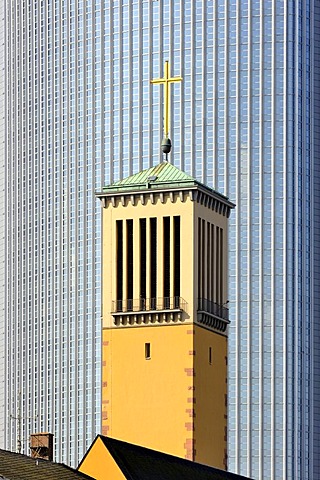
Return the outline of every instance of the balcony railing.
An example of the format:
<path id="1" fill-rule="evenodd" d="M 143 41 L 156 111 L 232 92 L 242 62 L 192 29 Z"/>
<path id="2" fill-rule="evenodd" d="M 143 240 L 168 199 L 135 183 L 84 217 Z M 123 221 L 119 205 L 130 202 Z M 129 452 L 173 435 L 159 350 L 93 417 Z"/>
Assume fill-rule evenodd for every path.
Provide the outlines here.
<path id="1" fill-rule="evenodd" d="M 186 310 L 186 302 L 182 298 L 178 296 L 173 297 L 149 298 L 132 299 L 122 300 L 117 300 L 112 302 L 112 313 L 127 313 L 134 312 L 153 311 L 176 310 Z"/>
<path id="2" fill-rule="evenodd" d="M 225 305 L 221 305 L 206 299 L 201 298 L 199 299 L 198 300 L 198 311 L 201 311 L 206 312 L 224 320 L 229 321 L 229 310 Z"/>

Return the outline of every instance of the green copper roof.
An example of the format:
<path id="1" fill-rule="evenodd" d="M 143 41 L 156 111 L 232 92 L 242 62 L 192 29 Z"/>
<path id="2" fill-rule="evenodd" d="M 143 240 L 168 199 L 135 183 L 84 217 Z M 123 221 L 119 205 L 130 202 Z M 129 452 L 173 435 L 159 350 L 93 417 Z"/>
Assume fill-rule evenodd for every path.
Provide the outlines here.
<path id="1" fill-rule="evenodd" d="M 102 192 L 95 192 L 98 197 L 106 195 L 120 195 L 128 193 L 130 194 L 136 192 L 142 191 L 163 190 L 196 188 L 198 187 L 210 194 L 220 198 L 223 202 L 233 209 L 234 205 L 226 196 L 219 193 L 194 179 L 193 177 L 180 170 L 172 164 L 167 162 L 163 162 L 155 166 L 147 169 L 107 186 L 103 187 Z"/>
<path id="2" fill-rule="evenodd" d="M 159 163 L 159 165 L 149 168 L 103 188 L 103 192 L 114 191 L 125 191 L 131 189 L 136 190 L 145 189 L 147 184 L 149 188 L 159 188 L 185 186 L 198 184 L 194 178 L 180 170 L 172 164 L 165 162 Z"/>

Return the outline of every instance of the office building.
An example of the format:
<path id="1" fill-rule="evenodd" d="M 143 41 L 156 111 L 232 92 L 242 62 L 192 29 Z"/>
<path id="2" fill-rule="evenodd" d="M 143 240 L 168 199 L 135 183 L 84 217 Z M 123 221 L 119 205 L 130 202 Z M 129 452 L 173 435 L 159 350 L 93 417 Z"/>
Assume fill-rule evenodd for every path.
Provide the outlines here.
<path id="1" fill-rule="evenodd" d="M 2 244 L 4 264 L 1 280 L 5 286 L 5 300 L 1 306 L 1 341 L 5 343 L 1 372 L 0 398 L 5 397 L 5 404 L 1 403 L 0 439 L 5 448 L 27 453 L 29 433 L 48 431 L 55 435 L 54 453 L 56 461 L 76 465 L 96 434 L 100 431 L 101 317 L 99 284 L 100 280 L 100 210 L 94 195 L 96 175 L 100 183 L 103 176 L 100 147 L 102 135 L 100 121 L 101 99 L 97 91 L 96 35 L 101 36 L 95 16 L 95 2 L 39 1 L 0 2 L 5 20 L 4 42 L 5 46 L 5 64 L 2 69 L 5 73 L 5 170 L 2 180 L 5 211 L 1 218 L 5 221 L 5 240 Z"/>
<path id="2" fill-rule="evenodd" d="M 5 215 L 5 142 L 6 135 L 5 122 L 5 77 L 2 73 L 0 76 L 0 95 L 1 99 L 0 104 L 0 205 L 2 221 L 0 223 L 0 303 L 0 385 L 0 432 L 4 434 L 3 428 L 5 417 L 5 410 L 4 406 L 5 402 L 5 347 L 6 342 L 5 337 L 5 317 L 4 313 L 5 307 L 5 286 L 6 282 L 5 275 L 5 230 L 6 226 L 4 221 Z M 1 71 L 4 66 L 2 61 L 5 57 L 5 17 L 4 2 L 0 2 L 0 53 Z M 0 449 L 4 444 L 3 439 L 0 439 Z"/>
<path id="3" fill-rule="evenodd" d="M 24 397 L 24 418 L 37 416 L 36 431 L 42 430 L 50 414 L 49 426 L 57 423 L 56 441 L 70 441 L 70 453 L 58 459 L 71 463 L 86 450 L 81 443 L 73 452 L 75 432 L 83 428 L 77 438 L 88 446 L 100 424 L 99 402 L 100 392 L 95 390 L 95 380 L 100 378 L 100 275 L 99 208 L 93 197 L 94 189 L 159 163 L 162 132 L 162 92 L 149 81 L 161 75 L 165 59 L 171 62 L 171 74 L 183 77 L 181 87 L 173 86 L 174 100 L 171 112 L 172 159 L 180 159 L 175 165 L 228 197 L 238 205 L 230 221 L 229 305 L 231 325 L 229 335 L 229 470 L 259 479 L 314 479 L 320 469 L 319 446 L 319 312 L 318 280 L 320 273 L 318 254 L 318 126 L 319 2 L 308 0 L 211 0 L 52 1 L 6 1 L 0 27 L 5 28 L 6 148 L 5 199 L 6 241 L 4 253 L 6 300 L 0 329 L 6 329 L 5 382 L 7 403 L 1 416 L 7 447 L 15 447 L 16 426 L 9 413 L 16 414 L 19 389 Z M 32 420 L 25 420 L 27 438 Z"/>

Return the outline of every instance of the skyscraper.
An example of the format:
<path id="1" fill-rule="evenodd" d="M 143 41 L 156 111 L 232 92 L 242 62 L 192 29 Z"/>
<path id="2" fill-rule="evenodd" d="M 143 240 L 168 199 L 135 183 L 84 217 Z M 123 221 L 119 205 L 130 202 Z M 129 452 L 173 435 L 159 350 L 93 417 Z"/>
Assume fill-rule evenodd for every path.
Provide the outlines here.
<path id="1" fill-rule="evenodd" d="M 5 76 L 3 72 L 0 76 L 0 157 L 0 203 L 1 207 L 0 238 L 0 297 L 0 366 L 0 437 L 3 437 L 0 441 L 0 446 L 4 445 L 4 441 L 3 436 L 4 432 L 5 402 L 5 320 L 4 312 L 5 304 L 5 245 L 5 163 L 5 102 Z M 0 2 L 0 60 L 2 73 L 4 67 L 3 61 L 5 57 L 5 17 L 4 2 Z"/>
<path id="2" fill-rule="evenodd" d="M 1 2 L 5 20 L 5 57 L 1 57 L 2 65 L 1 87 L 5 81 L 5 173 L 0 183 L 4 183 L 5 213 L 1 218 L 5 223 L 5 266 L 0 285 L 4 281 L 6 295 L 1 314 L 1 331 L 5 336 L 5 361 L 1 361 L 1 397 L 6 396 L 2 405 L 0 438 L 6 448 L 15 450 L 17 443 L 21 441 L 23 454 L 28 452 L 28 436 L 33 431 L 49 431 L 55 434 L 55 460 L 75 465 L 100 428 L 101 323 L 99 282 L 100 276 L 100 226 L 99 209 L 94 196 L 95 178 L 101 183 L 103 160 L 101 156 L 102 131 L 101 122 L 101 51 L 95 37 L 101 46 L 100 2 L 22 0 Z"/>
<path id="3" fill-rule="evenodd" d="M 16 415 L 20 390 L 23 401 L 24 436 L 34 427 L 52 430 L 56 435 L 59 460 L 75 463 L 100 427 L 99 407 L 100 351 L 100 218 L 92 190 L 159 162 L 162 133 L 162 95 L 149 81 L 161 75 L 165 59 L 171 61 L 171 74 L 183 76 L 182 86 L 172 88 L 175 100 L 171 113 L 172 163 L 226 195 L 237 204 L 230 228 L 229 432 L 229 469 L 256 478 L 315 478 L 320 468 L 319 391 L 318 387 L 320 327 L 319 282 L 319 154 L 319 2 L 314 0 L 133 0 L 129 1 L 39 0 L 1 1 L 1 28 L 5 30 L 5 76 L 6 120 L 4 194 L 6 236 L 4 254 L 6 297 L 0 330 L 5 332 L 6 362 L 3 366 L 6 397 L 5 411 L 1 414 L 7 447 L 13 448 L 16 441 Z"/>

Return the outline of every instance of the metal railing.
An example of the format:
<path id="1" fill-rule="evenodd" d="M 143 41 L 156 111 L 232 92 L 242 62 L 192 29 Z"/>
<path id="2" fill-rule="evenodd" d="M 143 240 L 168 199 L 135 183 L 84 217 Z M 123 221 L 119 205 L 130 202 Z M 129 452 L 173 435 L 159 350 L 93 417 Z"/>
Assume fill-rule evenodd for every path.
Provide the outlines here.
<path id="1" fill-rule="evenodd" d="M 150 298 L 131 299 L 117 300 L 112 302 L 112 313 L 126 313 L 133 312 L 152 311 L 175 310 L 185 310 L 186 302 L 182 298 L 178 296 L 172 297 Z"/>
<path id="2" fill-rule="evenodd" d="M 211 314 L 219 318 L 229 321 L 229 310 L 225 305 L 221 305 L 206 299 L 202 298 L 198 299 L 198 311 L 203 311 Z"/>

